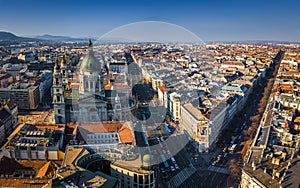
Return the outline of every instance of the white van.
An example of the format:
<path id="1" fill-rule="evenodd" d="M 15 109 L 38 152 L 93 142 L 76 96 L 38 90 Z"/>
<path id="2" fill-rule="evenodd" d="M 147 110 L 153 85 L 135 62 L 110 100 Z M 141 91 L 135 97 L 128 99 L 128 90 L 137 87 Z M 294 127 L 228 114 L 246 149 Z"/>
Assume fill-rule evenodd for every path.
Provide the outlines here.
<path id="1" fill-rule="evenodd" d="M 171 157 L 171 161 L 174 163 L 176 163 L 176 159 L 175 161 L 174 157 Z"/>

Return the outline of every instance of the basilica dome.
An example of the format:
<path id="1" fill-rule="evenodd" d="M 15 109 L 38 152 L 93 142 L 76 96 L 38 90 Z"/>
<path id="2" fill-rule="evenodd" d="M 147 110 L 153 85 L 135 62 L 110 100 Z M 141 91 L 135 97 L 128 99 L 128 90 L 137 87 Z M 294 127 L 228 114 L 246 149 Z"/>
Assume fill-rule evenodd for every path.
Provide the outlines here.
<path id="1" fill-rule="evenodd" d="M 89 40 L 88 49 L 88 51 L 86 55 L 82 61 L 80 67 L 80 72 L 101 72 L 101 66 L 100 62 L 94 55 L 94 53 L 91 40 Z"/>

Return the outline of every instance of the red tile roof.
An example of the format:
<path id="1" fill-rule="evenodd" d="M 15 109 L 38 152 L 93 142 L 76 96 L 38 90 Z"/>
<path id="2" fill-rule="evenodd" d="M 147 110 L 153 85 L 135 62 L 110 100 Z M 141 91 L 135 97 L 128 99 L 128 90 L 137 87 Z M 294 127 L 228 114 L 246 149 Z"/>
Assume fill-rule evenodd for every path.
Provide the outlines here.
<path id="1" fill-rule="evenodd" d="M 79 88 L 80 86 L 80 84 L 78 83 L 71 83 L 70 86 L 71 89 L 75 88 Z"/>
<path id="2" fill-rule="evenodd" d="M 127 126 L 123 126 L 119 133 L 120 141 L 123 143 L 131 144 L 134 143 L 134 138 L 131 128 L 130 130 Z"/>
<path id="3" fill-rule="evenodd" d="M 79 128 L 81 131 L 81 133 L 99 134 L 100 133 L 118 133 L 119 135 L 120 141 L 124 143 L 133 143 L 134 141 L 134 136 L 132 131 L 129 126 L 130 126 L 128 123 L 124 122 L 112 122 L 108 123 L 85 123 L 80 125 Z"/>
<path id="4" fill-rule="evenodd" d="M 159 87 L 162 92 L 167 92 L 167 90 L 165 86 L 161 86 Z"/>

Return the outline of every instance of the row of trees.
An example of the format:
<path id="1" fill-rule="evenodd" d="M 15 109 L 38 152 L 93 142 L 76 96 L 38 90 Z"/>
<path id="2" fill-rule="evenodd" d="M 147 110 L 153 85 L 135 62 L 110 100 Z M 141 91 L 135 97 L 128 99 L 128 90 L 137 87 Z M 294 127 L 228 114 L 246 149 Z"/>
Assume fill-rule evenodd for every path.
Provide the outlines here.
<path id="1" fill-rule="evenodd" d="M 276 78 L 270 78 L 266 86 L 262 95 L 263 95 L 260 101 L 258 106 L 256 115 L 252 116 L 251 118 L 251 122 L 252 122 L 248 129 L 248 130 L 245 131 L 244 134 L 247 138 L 248 139 L 252 139 L 255 135 L 258 128 L 260 124 L 261 119 L 268 103 L 269 96 L 270 96 L 275 79 Z"/>
<path id="2" fill-rule="evenodd" d="M 252 116 L 251 118 L 251 122 L 252 122 L 248 129 L 244 133 L 245 137 L 249 140 L 249 139 L 253 139 L 260 124 L 261 119 L 267 106 L 269 97 L 272 91 L 272 88 L 275 81 L 275 79 L 277 75 L 281 59 L 283 58 L 284 53 L 283 51 L 279 51 L 279 52 L 276 57 L 275 56 L 274 62 L 268 70 L 267 69 L 266 79 L 263 79 L 259 85 L 255 87 L 259 87 L 254 89 L 258 90 L 262 90 L 264 88 L 257 110 L 256 115 Z M 255 99 L 258 100 L 259 97 Z M 253 101 L 247 101 L 249 102 L 253 102 Z M 259 101 L 255 101 L 254 102 L 258 102 Z M 252 92 L 255 93 L 257 92 Z"/>
<path id="3" fill-rule="evenodd" d="M 279 67 L 279 63 L 283 56 L 283 52 L 281 50 L 277 55 L 275 59 L 275 63 L 271 65 L 271 66 L 267 71 L 266 76 L 264 79 L 260 80 L 258 84 L 254 87 L 252 93 L 249 97 L 247 101 L 245 110 L 241 113 L 250 113 L 253 108 L 257 109 L 255 115 L 250 118 L 251 122 L 251 124 L 248 129 L 244 131 L 244 137 L 247 143 L 249 144 L 254 137 L 258 128 L 260 124 L 261 119 L 267 106 L 269 97 L 272 91 L 272 89 Z M 229 168 L 232 173 L 233 176 L 237 178 L 241 177 L 241 169 L 239 165 L 239 161 L 235 160 L 237 159 L 232 159 L 230 162 Z M 258 105 L 256 104 L 259 103 Z M 241 117 L 243 116 L 238 116 Z"/>

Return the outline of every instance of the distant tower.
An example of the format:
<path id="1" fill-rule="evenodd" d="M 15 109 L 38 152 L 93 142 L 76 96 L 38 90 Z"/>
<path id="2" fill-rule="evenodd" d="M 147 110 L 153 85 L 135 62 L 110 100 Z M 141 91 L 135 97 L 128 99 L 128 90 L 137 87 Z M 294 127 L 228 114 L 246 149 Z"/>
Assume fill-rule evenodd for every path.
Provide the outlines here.
<path id="1" fill-rule="evenodd" d="M 68 81 L 68 68 L 65 58 L 65 56 L 63 56 L 61 60 L 61 71 L 62 79 L 62 83 L 64 90 L 69 90 Z"/>
<path id="2" fill-rule="evenodd" d="M 118 94 L 119 93 L 117 93 L 114 99 L 114 115 L 113 119 L 119 121 L 117 120 L 121 120 L 122 118 L 122 111 L 120 110 L 121 108 L 121 103 L 120 98 Z"/>
<path id="3" fill-rule="evenodd" d="M 61 68 L 59 64 L 59 59 L 57 54 L 56 57 L 56 62 L 54 68 L 53 79 L 53 83 L 52 87 L 53 91 L 53 100 L 55 119 L 55 123 L 59 124 L 63 124 L 66 123 L 65 115 L 65 109 L 64 92 L 63 85 Z"/>
<path id="4" fill-rule="evenodd" d="M 88 51 L 86 55 L 82 61 L 80 67 L 80 73 L 79 78 L 80 82 L 79 93 L 82 95 L 89 95 L 95 93 L 101 93 L 103 90 L 102 77 L 102 73 L 100 61 L 95 58 L 94 54 L 91 40 L 89 40 L 88 47 Z"/>

